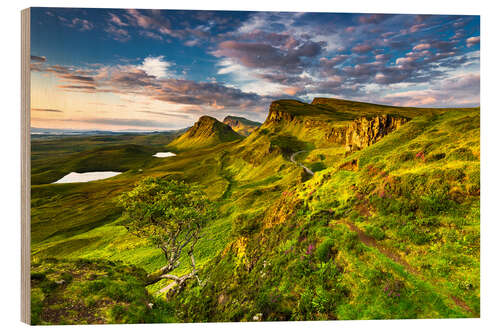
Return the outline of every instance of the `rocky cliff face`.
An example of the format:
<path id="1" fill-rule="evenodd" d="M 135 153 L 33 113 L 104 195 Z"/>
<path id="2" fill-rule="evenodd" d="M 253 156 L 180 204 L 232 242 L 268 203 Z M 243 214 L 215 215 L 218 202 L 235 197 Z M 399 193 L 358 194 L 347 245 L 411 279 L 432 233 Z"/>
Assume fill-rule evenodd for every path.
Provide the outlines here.
<path id="1" fill-rule="evenodd" d="M 264 125 L 269 125 L 278 123 L 283 122 L 290 122 L 294 120 L 295 119 L 295 115 L 294 115 L 283 108 L 279 102 L 272 102 L 270 106 L 269 112 L 265 122 L 264 121 Z"/>
<path id="2" fill-rule="evenodd" d="M 387 114 L 374 115 L 373 117 L 360 117 L 351 121 L 343 121 L 341 122 L 329 120 L 319 120 L 308 118 L 306 114 L 301 114 L 295 110 L 291 112 L 279 102 L 273 102 L 270 107 L 269 114 L 263 126 L 270 126 L 291 123 L 293 123 L 307 131 L 312 128 L 320 129 L 324 134 L 323 140 L 333 143 L 345 145 L 346 151 L 350 152 L 362 149 L 377 142 L 386 135 L 395 130 L 407 122 L 409 118 Z"/>
<path id="3" fill-rule="evenodd" d="M 408 119 L 400 117 L 396 117 L 389 115 L 382 115 L 369 119 L 363 117 L 355 120 L 345 128 L 344 141 L 347 151 L 359 150 L 375 143 L 386 135 L 402 126 Z"/>

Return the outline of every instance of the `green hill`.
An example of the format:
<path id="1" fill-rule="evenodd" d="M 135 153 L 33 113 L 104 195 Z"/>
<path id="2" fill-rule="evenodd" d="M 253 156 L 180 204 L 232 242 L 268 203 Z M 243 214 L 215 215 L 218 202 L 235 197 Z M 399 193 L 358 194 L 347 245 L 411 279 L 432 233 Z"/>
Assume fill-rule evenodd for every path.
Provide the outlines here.
<path id="1" fill-rule="evenodd" d="M 218 121 L 217 119 L 207 116 L 202 116 L 187 132 L 183 134 L 168 145 L 168 148 L 172 148 L 176 150 L 187 150 L 212 146 L 225 142 L 234 141 L 243 138 L 240 134 L 236 133 L 230 126 Z"/>
<path id="2" fill-rule="evenodd" d="M 243 205 L 236 208 L 241 213 L 233 222 L 233 239 L 219 255 L 204 270 L 208 283 L 179 295 L 179 303 L 188 304 L 181 319 L 193 321 L 290 320 L 416 318 L 478 317 L 480 311 L 479 292 L 479 109 L 428 110 L 423 115 L 415 117 L 378 141 L 358 151 L 340 155 L 309 180 L 278 188 L 279 196 L 264 211 L 246 210 Z M 314 149 L 308 154 L 317 155 Z"/>
<path id="3" fill-rule="evenodd" d="M 248 136 L 251 133 L 257 128 L 262 125 L 261 123 L 249 120 L 243 117 L 239 117 L 229 115 L 224 118 L 223 123 L 227 124 L 227 125 L 231 126 L 232 129 L 238 133 L 244 136 Z"/>

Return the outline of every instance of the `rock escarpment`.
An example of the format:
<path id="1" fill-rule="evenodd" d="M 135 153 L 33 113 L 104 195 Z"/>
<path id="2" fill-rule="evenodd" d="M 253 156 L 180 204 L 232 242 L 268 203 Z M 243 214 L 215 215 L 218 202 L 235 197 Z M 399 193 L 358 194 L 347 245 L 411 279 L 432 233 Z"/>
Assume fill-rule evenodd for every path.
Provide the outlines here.
<path id="1" fill-rule="evenodd" d="M 400 117 L 396 117 L 389 115 L 381 115 L 370 119 L 363 117 L 355 120 L 345 128 L 344 141 L 347 151 L 353 151 L 362 149 L 375 143 L 388 134 L 402 126 L 408 119 Z"/>
<path id="2" fill-rule="evenodd" d="M 284 107 L 282 105 L 279 100 L 271 103 L 269 110 L 268 116 L 263 124 L 268 126 L 274 124 L 282 123 L 287 122 L 291 122 L 295 119 L 295 115 L 293 114 L 288 110 Z M 299 103 L 301 102 L 296 102 Z"/>
<path id="3" fill-rule="evenodd" d="M 298 133 L 300 128 L 305 133 L 314 133 L 317 137 L 313 138 L 308 136 L 308 134 L 302 135 L 302 140 L 307 141 L 319 141 L 344 145 L 347 152 L 359 150 L 371 145 L 375 143 L 388 134 L 397 129 L 410 120 L 406 117 L 388 114 L 381 114 L 380 111 L 371 116 L 363 116 L 357 117 L 353 114 L 350 119 L 345 119 L 346 113 L 337 113 L 333 111 L 330 113 L 313 105 L 304 103 L 297 101 L 276 101 L 271 104 L 268 116 L 263 126 L 268 128 L 273 127 L 278 128 L 292 125 Z M 322 114 L 318 117 L 318 113 Z"/>

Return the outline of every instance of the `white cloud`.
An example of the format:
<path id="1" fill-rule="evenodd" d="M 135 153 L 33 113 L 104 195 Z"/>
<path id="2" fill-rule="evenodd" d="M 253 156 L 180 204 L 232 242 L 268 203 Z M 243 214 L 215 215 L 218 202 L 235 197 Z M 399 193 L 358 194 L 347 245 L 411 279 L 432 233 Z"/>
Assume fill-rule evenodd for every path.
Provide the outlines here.
<path id="1" fill-rule="evenodd" d="M 163 60 L 163 56 L 153 57 L 146 57 L 143 61 L 142 65 L 136 67 L 145 71 L 149 75 L 155 76 L 157 78 L 163 78 L 172 77 L 172 74 L 168 70 L 172 63 Z"/>
<path id="2" fill-rule="evenodd" d="M 235 62 L 231 59 L 226 58 L 216 63 L 219 68 L 217 74 L 222 75 L 230 75 L 232 80 L 232 85 L 227 83 L 226 86 L 232 86 L 246 93 L 254 93 L 265 96 L 266 95 L 278 95 L 283 94 L 284 90 L 290 87 L 278 83 L 270 82 L 269 81 L 258 77 L 258 73 L 262 75 L 263 71 L 256 69 L 250 69 L 240 64 Z"/>

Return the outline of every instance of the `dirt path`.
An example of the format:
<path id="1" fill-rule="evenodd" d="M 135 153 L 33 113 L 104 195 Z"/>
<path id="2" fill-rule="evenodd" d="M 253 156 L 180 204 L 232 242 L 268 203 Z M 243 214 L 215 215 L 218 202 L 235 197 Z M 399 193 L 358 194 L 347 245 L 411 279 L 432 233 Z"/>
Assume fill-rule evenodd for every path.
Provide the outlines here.
<path id="1" fill-rule="evenodd" d="M 341 220 L 340 222 L 348 226 L 350 230 L 356 232 L 360 241 L 367 246 L 378 249 L 377 250 L 381 253 L 395 262 L 403 266 L 407 271 L 432 284 L 435 285 L 431 280 L 427 278 L 414 267 L 409 264 L 409 263 L 396 253 L 378 243 L 377 240 L 367 234 L 359 228 L 351 221 L 345 220 Z M 458 306 L 466 311 L 470 313 L 475 317 L 479 317 L 479 314 L 475 313 L 463 300 L 453 295 L 449 294 L 447 296 Z"/>
<path id="2" fill-rule="evenodd" d="M 232 174 L 231 176 L 230 172 L 225 169 L 227 153 L 224 153 L 221 158 L 221 163 L 220 176 L 225 179 L 228 183 L 224 192 L 220 198 L 224 200 L 227 199 L 231 196 L 233 188 L 236 183 L 233 179 Z"/>
<path id="3" fill-rule="evenodd" d="M 291 155 L 290 158 L 291 162 L 292 162 L 298 165 L 304 169 L 308 174 L 313 175 L 314 175 L 314 172 L 305 166 L 301 163 L 296 161 L 295 158 L 296 155 L 302 152 L 306 152 L 305 150 L 301 150 L 301 151 L 296 152 Z"/>

